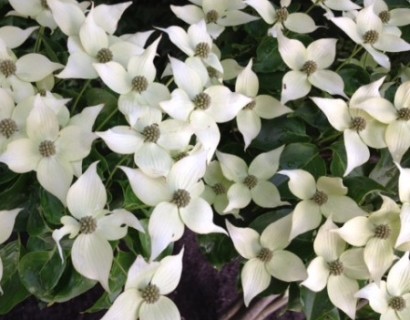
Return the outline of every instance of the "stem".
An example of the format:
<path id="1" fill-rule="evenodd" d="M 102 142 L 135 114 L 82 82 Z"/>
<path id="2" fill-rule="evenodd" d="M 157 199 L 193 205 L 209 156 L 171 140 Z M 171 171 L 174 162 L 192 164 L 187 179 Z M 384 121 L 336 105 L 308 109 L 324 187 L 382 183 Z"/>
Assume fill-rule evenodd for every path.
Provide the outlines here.
<path id="1" fill-rule="evenodd" d="M 71 112 L 74 113 L 75 110 L 79 102 L 79 101 L 87 88 L 91 81 L 91 79 L 89 79 L 84 83 L 83 87 L 77 97 L 73 105 Z"/>
<path id="2" fill-rule="evenodd" d="M 97 127 L 95 131 L 97 131 L 101 130 L 108 121 L 118 112 L 118 108 L 115 108 L 102 123 Z"/>
<path id="3" fill-rule="evenodd" d="M 174 80 L 174 79 L 173 75 L 169 80 L 165 85 L 167 86 L 165 87 L 169 87 Z"/>
<path id="4" fill-rule="evenodd" d="M 342 135 L 342 132 L 337 131 L 339 132 L 336 133 L 331 135 L 324 138 L 320 140 L 317 141 L 318 145 L 321 145 L 327 142 L 332 141 L 337 138 L 341 135 Z"/>
<path id="5" fill-rule="evenodd" d="M 44 26 L 41 26 L 39 30 L 37 39 L 36 40 L 34 48 L 34 52 L 39 52 L 40 50 L 42 39 L 44 34 L 44 30 L 45 30 Z"/>
<path id="6" fill-rule="evenodd" d="M 340 70 L 343 66 L 350 62 L 353 57 L 363 49 L 363 47 L 359 47 L 356 45 L 351 55 L 341 64 L 339 66 L 335 71 L 336 72 Z"/>
<path id="7" fill-rule="evenodd" d="M 115 168 L 114 168 L 109 176 L 106 181 L 106 185 L 108 189 L 108 185 L 109 186 L 114 175 L 117 171 L 119 166 L 126 161 L 128 162 L 129 158 L 129 156 L 123 156 L 120 161 L 116 164 Z"/>
<path id="8" fill-rule="evenodd" d="M 316 5 L 316 3 L 313 3 L 307 10 L 305 13 L 308 14 Z"/>

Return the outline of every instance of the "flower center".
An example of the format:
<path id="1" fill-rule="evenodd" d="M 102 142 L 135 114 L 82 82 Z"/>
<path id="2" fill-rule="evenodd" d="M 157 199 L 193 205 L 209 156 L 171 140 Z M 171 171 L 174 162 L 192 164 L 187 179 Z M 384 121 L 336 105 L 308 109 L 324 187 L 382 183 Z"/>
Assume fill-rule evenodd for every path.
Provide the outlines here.
<path id="1" fill-rule="evenodd" d="M 368 30 L 363 36 L 363 40 L 365 44 L 373 44 L 378 40 L 379 36 L 378 32 L 374 30 Z"/>
<path id="2" fill-rule="evenodd" d="M 137 76 L 133 78 L 132 83 L 132 90 L 137 92 L 140 93 L 144 92 L 148 87 L 148 80 L 143 76 Z"/>
<path id="3" fill-rule="evenodd" d="M 80 233 L 84 234 L 88 234 L 92 233 L 96 230 L 97 226 L 97 224 L 96 219 L 91 216 L 85 216 L 87 217 L 82 217 L 79 222 L 80 224 Z"/>
<path id="4" fill-rule="evenodd" d="M 211 101 L 211 97 L 206 93 L 201 93 L 197 95 L 196 95 L 193 101 L 193 102 L 198 109 L 205 110 L 209 108 Z"/>
<path id="5" fill-rule="evenodd" d="M 12 75 L 16 72 L 16 66 L 14 62 L 12 60 L 8 59 L 6 60 L 2 60 L 0 63 L 0 71 L 6 78 Z"/>
<path id="6" fill-rule="evenodd" d="M 47 93 L 45 89 L 38 89 L 38 94 L 43 97 L 45 97 Z"/>
<path id="7" fill-rule="evenodd" d="M 99 63 L 106 63 L 113 60 L 113 54 L 111 50 L 107 48 L 103 48 L 99 50 L 96 57 Z"/>
<path id="8" fill-rule="evenodd" d="M 334 260 L 336 261 L 330 262 L 328 264 L 330 275 L 334 275 L 337 276 L 342 274 L 344 270 L 343 264 L 338 260 Z"/>
<path id="9" fill-rule="evenodd" d="M 384 225 L 380 225 L 376 226 L 374 233 L 374 237 L 381 239 L 388 239 L 391 234 L 391 229 L 388 225 L 382 224 Z"/>
<path id="10" fill-rule="evenodd" d="M 257 258 L 263 262 L 269 262 L 272 258 L 273 254 L 272 251 L 266 248 L 262 248 L 259 253 L 258 252 Z"/>
<path id="11" fill-rule="evenodd" d="M 317 71 L 317 64 L 316 62 L 312 60 L 307 60 L 302 67 L 301 71 L 307 74 L 308 76 L 312 74 L 316 71 Z"/>
<path id="12" fill-rule="evenodd" d="M 390 21 L 391 17 L 391 15 L 389 11 L 385 10 L 386 11 L 381 11 L 378 16 L 379 16 L 379 17 L 382 21 L 384 23 L 388 23 Z"/>
<path id="13" fill-rule="evenodd" d="M 212 188 L 212 189 L 215 193 L 217 195 L 225 194 L 226 192 L 226 188 L 220 183 L 215 184 Z"/>
<path id="14" fill-rule="evenodd" d="M 8 118 L 0 121 L 0 134 L 1 134 L 7 138 L 10 138 L 18 129 L 17 125 L 15 121 L 9 118 Z"/>
<path id="15" fill-rule="evenodd" d="M 149 285 L 145 287 L 146 288 L 140 290 L 141 294 L 142 297 L 145 302 L 149 304 L 152 304 L 158 301 L 160 296 L 160 292 L 158 287 L 156 285 L 150 284 Z"/>
<path id="16" fill-rule="evenodd" d="M 41 3 L 41 7 L 45 9 L 49 9 L 48 2 L 47 4 L 47 0 L 41 0 L 40 3 Z"/>
<path id="17" fill-rule="evenodd" d="M 406 308 L 406 304 L 405 300 L 401 297 L 397 296 L 392 298 L 388 301 L 388 306 L 394 310 L 396 311 L 400 311 Z"/>
<path id="18" fill-rule="evenodd" d="M 312 200 L 317 204 L 320 206 L 324 204 L 328 201 L 328 197 L 327 194 L 321 191 L 317 190 L 313 196 L 311 200 Z"/>
<path id="19" fill-rule="evenodd" d="M 160 136 L 160 132 L 158 124 L 154 123 L 154 124 L 145 127 L 142 132 L 142 135 L 145 137 L 144 142 L 151 142 L 156 143 Z"/>
<path id="20" fill-rule="evenodd" d="M 398 115 L 398 120 L 402 120 L 406 121 L 410 120 L 410 109 L 408 108 L 402 108 L 397 111 Z"/>
<path id="21" fill-rule="evenodd" d="M 253 110 L 255 108 L 256 104 L 256 103 L 254 100 L 250 102 L 246 105 L 245 104 L 244 110 Z"/>
<path id="22" fill-rule="evenodd" d="M 219 15 L 217 11 L 215 10 L 211 10 L 206 13 L 206 19 L 205 19 L 207 24 L 210 23 L 216 23 L 218 19 Z"/>
<path id="23" fill-rule="evenodd" d="M 282 7 L 276 11 L 276 18 L 277 22 L 282 23 L 287 20 L 287 19 L 289 15 L 288 11 L 286 7 Z"/>
<path id="24" fill-rule="evenodd" d="M 186 152 L 181 152 L 173 156 L 174 161 L 176 161 L 176 162 L 186 157 L 187 155 L 188 157 L 188 153 Z"/>
<path id="25" fill-rule="evenodd" d="M 202 43 L 198 43 L 195 49 L 195 56 L 199 56 L 201 58 L 206 59 L 208 56 L 210 52 L 210 48 L 209 44 L 205 42 L 200 42 Z"/>
<path id="26" fill-rule="evenodd" d="M 211 78 L 217 78 L 219 77 L 219 73 L 218 70 L 214 69 L 216 68 L 211 67 L 207 67 L 208 76 Z"/>
<path id="27" fill-rule="evenodd" d="M 182 189 L 178 189 L 178 190 L 174 192 L 173 197 L 171 202 L 175 204 L 178 208 L 182 208 L 187 206 L 189 203 L 191 199 L 190 195 L 186 190 Z"/>
<path id="28" fill-rule="evenodd" d="M 250 189 L 253 189 L 257 184 L 258 183 L 258 179 L 253 175 L 249 175 L 244 179 L 243 183 Z"/>
<path id="29" fill-rule="evenodd" d="M 49 157 L 55 155 L 56 153 L 55 145 L 53 141 L 47 140 L 45 140 L 41 142 L 39 146 L 39 153 L 44 157 Z"/>
<path id="30" fill-rule="evenodd" d="M 351 122 L 350 129 L 352 129 L 358 131 L 358 132 L 364 130 L 366 127 L 366 120 L 364 118 L 360 117 L 354 117 Z"/>

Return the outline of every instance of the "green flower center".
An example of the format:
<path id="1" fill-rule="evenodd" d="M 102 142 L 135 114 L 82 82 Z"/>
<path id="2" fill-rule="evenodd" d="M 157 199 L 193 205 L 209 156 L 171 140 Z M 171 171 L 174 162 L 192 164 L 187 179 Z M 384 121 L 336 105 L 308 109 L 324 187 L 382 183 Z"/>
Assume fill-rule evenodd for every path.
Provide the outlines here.
<path id="1" fill-rule="evenodd" d="M 328 263 L 329 271 L 330 275 L 338 276 L 342 274 L 344 270 L 343 264 L 338 260 L 334 260 L 336 261 L 330 262 Z"/>
<path id="2" fill-rule="evenodd" d="M 146 303 L 151 304 L 152 304 L 158 301 L 160 296 L 160 292 L 158 287 L 156 285 L 150 284 L 149 285 L 144 288 L 145 289 L 140 289 L 141 294 L 142 298 Z"/>
<path id="3" fill-rule="evenodd" d="M 204 110 L 208 109 L 211 103 L 211 98 L 208 94 L 203 92 L 195 96 L 193 102 L 196 108 L 203 110 Z"/>
<path id="4" fill-rule="evenodd" d="M 328 197 L 327 194 L 321 191 L 317 190 L 313 196 L 311 200 L 312 200 L 317 204 L 320 206 L 324 204 L 328 201 Z"/>
<path id="5" fill-rule="evenodd" d="M 402 108 L 397 111 L 398 116 L 398 120 L 402 120 L 406 121 L 410 120 L 410 109 L 408 108 Z"/>
<path id="6" fill-rule="evenodd" d="M 374 237 L 381 239 L 386 239 L 390 237 L 391 233 L 391 229 L 388 225 L 382 224 L 384 225 L 380 225 L 376 226 L 374 233 Z"/>
<path id="7" fill-rule="evenodd" d="M 210 23 L 216 23 L 219 17 L 219 15 L 217 11 L 215 10 L 211 10 L 206 13 L 206 17 L 205 19 L 207 24 Z"/>
<path id="8" fill-rule="evenodd" d="M 381 11 L 378 16 L 379 16 L 379 17 L 382 21 L 384 23 L 388 23 L 390 21 L 391 17 L 391 15 L 389 11 L 385 10 L 386 11 Z"/>
<path id="9" fill-rule="evenodd" d="M 258 252 L 257 258 L 263 262 L 268 262 L 272 259 L 273 253 L 272 251 L 266 248 L 262 248 L 259 253 Z"/>
<path id="10" fill-rule="evenodd" d="M 147 126 L 143 129 L 142 134 L 145 137 L 144 142 L 151 142 L 156 143 L 160 136 L 160 132 L 158 124 L 153 124 L 149 126 Z"/>
<path id="11" fill-rule="evenodd" d="M 289 13 L 286 7 L 282 7 L 276 11 L 276 18 L 277 22 L 282 23 L 286 21 L 289 15 Z"/>
<path id="12" fill-rule="evenodd" d="M 209 44 L 205 42 L 200 42 L 202 43 L 198 43 L 195 49 L 195 56 L 197 56 L 201 58 L 206 59 L 208 56 L 210 52 L 210 48 Z"/>
<path id="13" fill-rule="evenodd" d="M 47 93 L 45 89 L 38 89 L 37 91 L 39 95 L 40 93 L 40 96 L 45 97 Z"/>
<path id="14" fill-rule="evenodd" d="M 148 80 L 143 76 L 137 76 L 133 78 L 132 83 L 132 90 L 137 92 L 140 93 L 144 92 L 148 87 Z"/>
<path id="15" fill-rule="evenodd" d="M 364 118 L 360 117 L 354 117 L 351 122 L 350 129 L 352 129 L 358 131 L 358 132 L 364 130 L 366 127 L 366 120 Z"/>
<path id="16" fill-rule="evenodd" d="M 188 157 L 188 153 L 186 152 L 181 152 L 173 156 L 173 159 L 176 161 L 178 161 L 186 157 L 187 155 Z"/>
<path id="17" fill-rule="evenodd" d="M 223 184 L 219 183 L 215 184 L 212 188 L 212 189 L 215 193 L 217 195 L 225 194 L 226 193 L 226 189 Z"/>
<path id="18" fill-rule="evenodd" d="M 243 182 L 250 190 L 254 188 L 257 185 L 258 181 L 257 177 L 256 177 L 253 175 L 248 175 L 244 180 Z"/>
<path id="19" fill-rule="evenodd" d="M 113 54 L 111 50 L 107 48 L 103 48 L 99 50 L 96 56 L 97 59 L 99 63 L 106 63 L 113 60 Z"/>
<path id="20" fill-rule="evenodd" d="M 17 125 L 15 121 L 9 118 L 8 118 L 0 121 L 0 134 L 1 134 L 7 138 L 7 139 L 11 137 L 18 129 Z"/>
<path id="21" fill-rule="evenodd" d="M 44 157 L 48 157 L 52 156 L 56 154 L 56 150 L 54 142 L 49 140 L 44 140 L 46 141 L 42 141 L 39 146 L 39 151 L 40 155 Z"/>
<path id="22" fill-rule="evenodd" d="M 378 41 L 379 36 L 378 32 L 374 30 L 368 30 L 363 36 L 363 42 L 366 44 L 373 44 Z"/>
<path id="23" fill-rule="evenodd" d="M 388 306 L 394 310 L 396 311 L 400 311 L 406 308 L 406 304 L 405 300 L 401 297 L 399 296 L 391 298 L 388 302 Z"/>
<path id="24" fill-rule="evenodd" d="M 175 204 L 178 208 L 182 208 L 187 206 L 189 203 L 191 199 L 189 192 L 183 189 L 178 189 L 178 190 L 174 192 L 173 197 L 171 202 Z"/>
<path id="25" fill-rule="evenodd" d="M 92 233 L 96 230 L 97 226 L 97 224 L 96 219 L 91 216 L 87 216 L 82 218 L 81 218 L 79 222 L 80 224 L 80 233 L 84 234 L 88 234 Z"/>
<path id="26" fill-rule="evenodd" d="M 45 9 L 49 9 L 48 2 L 47 4 L 47 0 L 41 0 L 40 3 L 41 3 L 41 7 Z"/>
<path id="27" fill-rule="evenodd" d="M 216 68 L 211 67 L 207 67 L 207 71 L 210 78 L 218 78 L 219 76 L 219 74 L 218 70 L 214 69 Z"/>
<path id="28" fill-rule="evenodd" d="M 0 63 L 0 71 L 6 78 L 16 73 L 16 67 L 15 62 L 9 59 L 5 59 L 7 60 L 2 60 Z"/>
<path id="29" fill-rule="evenodd" d="M 244 110 L 253 110 L 255 108 L 256 104 L 256 103 L 254 100 L 250 102 L 246 105 L 245 104 Z"/>
<path id="30" fill-rule="evenodd" d="M 316 62 L 312 60 L 307 60 L 302 67 L 301 71 L 307 74 L 308 76 L 312 74 L 316 71 L 317 71 L 317 64 Z"/>

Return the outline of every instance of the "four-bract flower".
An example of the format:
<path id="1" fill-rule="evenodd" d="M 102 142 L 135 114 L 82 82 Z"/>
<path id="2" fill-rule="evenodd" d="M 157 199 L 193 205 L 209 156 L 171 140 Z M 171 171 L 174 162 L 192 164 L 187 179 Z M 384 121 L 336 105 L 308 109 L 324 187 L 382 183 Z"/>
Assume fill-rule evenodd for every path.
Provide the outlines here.
<path id="1" fill-rule="evenodd" d="M 64 236 L 69 235 L 70 239 L 75 238 L 71 251 L 71 258 L 74 268 L 81 274 L 90 279 L 99 281 L 105 290 L 109 292 L 109 285 L 108 283 L 110 271 L 113 260 L 113 251 L 108 241 L 117 240 L 124 237 L 127 233 L 128 226 L 144 233 L 142 226 L 136 217 L 131 213 L 123 209 L 116 209 L 111 212 L 105 208 L 107 201 L 107 194 L 104 186 L 100 178 L 97 173 L 97 162 L 93 162 L 87 169 L 70 188 L 67 194 L 67 206 L 72 216 L 65 215 L 61 218 L 62 228 L 54 230 L 52 236 L 56 242 L 61 259 L 63 259 L 63 252 L 59 242 Z"/>
<path id="2" fill-rule="evenodd" d="M 196 1 L 194 0 L 190 2 L 198 5 L 193 5 L 177 6 L 171 5 L 171 9 L 176 16 L 189 24 L 195 24 L 202 20 L 205 20 L 208 33 L 215 39 L 222 33 L 227 26 L 235 26 L 247 23 L 258 19 L 260 19 L 239 10 L 246 8 L 246 4 L 241 0 L 204 0 Z"/>
<path id="3" fill-rule="evenodd" d="M 374 11 L 373 4 L 372 4 L 359 11 L 356 17 L 355 21 L 348 17 L 331 17 L 330 20 L 346 33 L 352 40 L 366 49 L 376 62 L 385 68 L 390 70 L 390 61 L 387 55 L 381 52 L 400 52 L 410 50 L 410 44 L 405 41 L 395 34 L 390 33 L 383 28 L 383 23 L 381 19 Z"/>
<path id="4" fill-rule="evenodd" d="M 10 236 L 13 230 L 14 225 L 17 214 L 23 209 L 15 209 L 13 210 L 1 210 L 0 213 L 0 244 L 4 243 Z M 0 281 L 1 281 L 3 274 L 3 266 L 2 261 L 0 256 Z M 3 291 L 0 285 L 0 294 L 3 294 Z"/>
<path id="5" fill-rule="evenodd" d="M 337 229 L 337 226 L 328 218 L 324 225 L 320 227 L 318 232 L 314 241 L 314 250 L 317 256 L 310 263 L 307 269 L 308 278 L 300 284 L 315 292 L 319 292 L 327 286 L 327 292 L 331 302 L 338 308 L 345 312 L 351 319 L 355 319 L 357 298 L 353 295 L 360 289 L 356 279 L 368 279 L 369 275 L 363 257 L 363 249 L 358 248 L 354 249 L 345 250 L 346 244 L 338 234 L 332 231 Z"/>
<path id="6" fill-rule="evenodd" d="M 393 266 L 390 270 L 386 281 L 381 281 L 380 284 L 374 283 L 370 283 L 355 294 L 356 298 L 363 298 L 368 300 L 371 308 L 376 312 L 381 314 L 380 320 L 399 320 L 410 319 L 410 267 L 409 252 L 406 252 Z"/>
<path id="7" fill-rule="evenodd" d="M 124 290 L 117 298 L 113 304 L 101 320 L 134 320 L 138 319 L 167 320 L 180 320 L 181 316 L 176 306 L 172 300 L 165 296 L 174 290 L 178 286 L 182 271 L 182 267 L 183 248 L 178 255 L 167 256 L 158 262 L 154 261 L 146 262 L 142 256 L 139 255 L 128 271 L 128 275 Z"/>
<path id="8" fill-rule="evenodd" d="M 399 190 L 399 197 L 402 204 L 400 215 L 400 219 L 401 223 L 400 232 L 397 239 L 396 244 L 396 248 L 402 250 L 410 251 L 410 188 L 409 184 L 410 174 L 410 168 L 403 168 L 397 164 L 400 171 L 399 182 L 398 180 Z"/>
<path id="9" fill-rule="evenodd" d="M 254 230 L 250 228 L 238 228 L 226 221 L 227 229 L 235 247 L 241 256 L 248 260 L 243 267 L 241 273 L 241 279 L 243 290 L 245 306 L 248 306 L 251 300 L 258 294 L 267 288 L 271 281 L 272 276 L 283 281 L 290 282 L 304 280 L 307 276 L 305 267 L 301 259 L 293 253 L 284 249 L 289 245 L 289 234 L 291 226 L 291 217 L 288 215 L 268 225 L 260 235 Z"/>
<path id="10" fill-rule="evenodd" d="M 281 201 L 279 192 L 276 186 L 268 180 L 276 173 L 279 166 L 279 158 L 285 146 L 282 146 L 268 152 L 259 154 L 248 166 L 244 160 L 237 156 L 217 151 L 216 155 L 220 163 L 223 174 L 229 180 L 234 182 L 228 189 L 227 197 L 229 202 L 223 212 L 229 212 L 234 209 L 240 209 L 245 207 L 253 200 L 259 206 L 265 208 L 271 208 L 283 205 L 288 203 Z"/>
<path id="11" fill-rule="evenodd" d="M 316 183 L 313 176 L 307 171 L 300 169 L 282 170 L 277 173 L 289 176 L 288 186 L 291 192 L 297 197 L 302 200 L 295 206 L 292 216 L 292 226 L 290 234 L 290 240 L 303 233 L 318 227 L 322 220 L 322 215 L 336 222 L 345 222 L 357 216 L 362 216 L 367 214 L 359 207 L 354 200 L 346 196 L 348 190 L 343 184 L 343 179 L 336 177 L 329 177 L 321 176 Z"/>
<path id="12" fill-rule="evenodd" d="M 243 136 L 245 144 L 245 150 L 251 142 L 259 133 L 261 129 L 261 118 L 266 119 L 270 119 L 278 117 L 286 113 L 292 112 L 292 110 L 281 103 L 276 99 L 268 95 L 257 95 L 259 90 L 259 81 L 257 75 L 252 70 L 252 59 L 245 68 L 241 72 L 236 79 L 235 91 L 253 99 L 252 101 L 248 103 L 245 107 L 238 112 L 236 118 L 238 129 Z"/>
<path id="13" fill-rule="evenodd" d="M 291 70 L 284 75 L 282 82 L 281 102 L 285 103 L 290 100 L 294 100 L 305 96 L 310 92 L 312 85 L 333 95 L 339 95 L 345 97 L 344 90 L 344 84 L 343 80 L 336 72 L 329 70 L 325 70 L 333 63 L 336 53 L 336 43 L 337 39 L 320 39 L 309 44 L 307 48 L 298 40 L 286 38 L 280 30 L 278 33 L 278 44 L 280 54 L 283 60 Z"/>
<path id="14" fill-rule="evenodd" d="M 360 9 L 361 7 L 353 2 L 349 0 L 310 0 L 314 3 L 320 6 L 325 9 L 329 9 L 341 11 L 348 11 Z"/>
<path id="15" fill-rule="evenodd" d="M 166 178 L 153 178 L 146 175 L 139 169 L 133 169 L 125 167 L 120 167 L 126 174 L 133 190 L 137 197 L 146 204 L 155 207 L 150 217 L 148 227 L 149 234 L 151 238 L 151 260 L 157 258 L 162 251 L 171 243 L 181 238 L 183 234 L 185 225 L 194 232 L 201 234 L 206 234 L 214 232 L 221 233 L 226 233 L 225 229 L 218 226 L 213 223 L 213 212 L 211 207 L 207 201 L 200 197 L 204 189 L 204 184 L 200 179 L 204 176 L 206 167 L 206 152 L 199 148 L 197 151 L 176 162 L 172 167 Z"/>

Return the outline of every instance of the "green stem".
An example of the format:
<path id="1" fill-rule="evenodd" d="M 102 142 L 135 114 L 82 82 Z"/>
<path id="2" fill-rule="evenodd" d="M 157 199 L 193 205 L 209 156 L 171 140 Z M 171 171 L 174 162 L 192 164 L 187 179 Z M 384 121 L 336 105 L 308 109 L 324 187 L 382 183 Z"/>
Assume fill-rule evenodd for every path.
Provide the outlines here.
<path id="1" fill-rule="evenodd" d="M 120 161 L 117 163 L 115 167 L 110 174 L 106 181 L 106 183 L 107 189 L 111 182 L 114 175 L 117 171 L 120 165 L 125 162 L 129 160 L 129 156 L 123 156 Z"/>
<path id="2" fill-rule="evenodd" d="M 336 133 L 326 137 L 320 140 L 318 140 L 317 144 L 320 145 L 321 145 L 330 141 L 332 141 L 337 138 L 341 135 L 342 135 L 342 132 L 336 132 Z"/>
<path id="3" fill-rule="evenodd" d="M 111 118 L 118 112 L 118 108 L 114 108 L 114 109 L 102 123 L 97 127 L 95 131 L 100 131 L 108 121 L 110 121 Z"/>
<path id="4" fill-rule="evenodd" d="M 174 80 L 174 79 L 173 75 L 166 84 L 166 87 L 169 87 Z"/>
<path id="5" fill-rule="evenodd" d="M 304 13 L 307 14 L 316 6 L 316 3 L 314 3 L 307 9 L 308 10 Z"/>
<path id="6" fill-rule="evenodd" d="M 34 48 L 34 52 L 39 52 L 40 50 L 42 39 L 44 34 L 44 30 L 45 30 L 44 26 L 41 26 L 39 30 L 37 39 L 36 40 Z"/>
<path id="7" fill-rule="evenodd" d="M 84 93 L 91 81 L 91 79 L 89 79 L 84 83 L 83 87 L 77 97 L 72 107 L 71 111 L 74 115 L 74 112 L 80 100 Z"/>
<path id="8" fill-rule="evenodd" d="M 353 57 L 359 53 L 363 48 L 364 47 L 359 47 L 356 45 L 351 55 L 341 64 L 339 66 L 335 71 L 337 72 L 338 71 L 345 65 L 349 63 Z"/>

